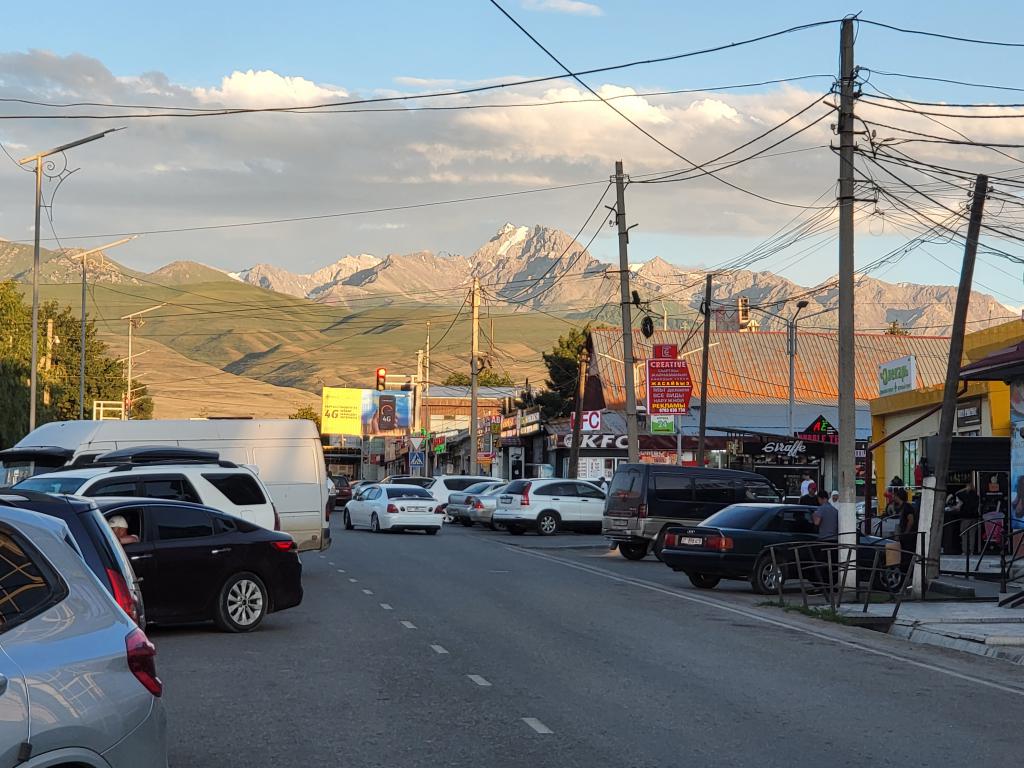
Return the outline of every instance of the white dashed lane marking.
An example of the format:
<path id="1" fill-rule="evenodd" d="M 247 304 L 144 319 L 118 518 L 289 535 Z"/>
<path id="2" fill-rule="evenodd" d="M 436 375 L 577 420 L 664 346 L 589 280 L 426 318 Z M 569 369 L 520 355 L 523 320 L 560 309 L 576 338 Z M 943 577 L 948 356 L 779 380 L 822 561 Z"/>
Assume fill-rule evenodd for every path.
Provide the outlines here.
<path id="1" fill-rule="evenodd" d="M 388 611 L 392 610 L 392 606 L 390 604 L 384 603 L 380 603 L 380 607 L 385 610 L 389 610 Z"/>
<path id="2" fill-rule="evenodd" d="M 438 655 L 446 655 L 449 653 L 446 649 L 439 645 L 433 644 L 430 646 Z"/>
<path id="3" fill-rule="evenodd" d="M 337 572 L 343 574 L 347 572 L 343 569 L 338 569 Z"/>
<path id="4" fill-rule="evenodd" d="M 358 583 L 358 580 L 350 577 L 349 579 L 348 579 L 350 583 Z"/>
<path id="5" fill-rule="evenodd" d="M 538 734 L 551 734 L 554 732 L 536 718 L 529 717 L 525 717 L 521 719 Z"/>
<path id="6" fill-rule="evenodd" d="M 491 683 L 480 675 L 470 674 L 466 676 L 480 687 L 491 687 Z"/>
<path id="7" fill-rule="evenodd" d="M 367 595 L 373 595 L 373 594 L 372 590 L 367 589 L 363 589 L 362 592 Z"/>
<path id="8" fill-rule="evenodd" d="M 406 628 L 409 629 L 416 629 L 416 626 L 410 621 L 406 620 L 402 620 L 400 623 Z"/>

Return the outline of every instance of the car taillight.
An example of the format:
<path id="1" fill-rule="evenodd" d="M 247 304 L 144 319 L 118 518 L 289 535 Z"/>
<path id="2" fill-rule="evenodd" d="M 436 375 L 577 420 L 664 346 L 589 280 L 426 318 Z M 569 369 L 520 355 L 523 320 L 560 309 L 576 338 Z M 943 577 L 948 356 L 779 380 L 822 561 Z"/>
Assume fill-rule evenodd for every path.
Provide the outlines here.
<path id="1" fill-rule="evenodd" d="M 294 540 L 281 540 L 279 541 L 275 541 L 269 542 L 274 549 L 281 551 L 296 551 L 297 546 Z"/>
<path id="2" fill-rule="evenodd" d="M 132 673 L 152 695 L 158 697 L 162 696 L 163 684 L 157 675 L 155 659 L 156 650 L 143 631 L 137 628 L 127 635 L 125 640 L 128 666 Z"/>
<path id="3" fill-rule="evenodd" d="M 106 573 L 111 586 L 113 595 L 117 603 L 128 616 L 134 621 L 138 621 L 138 617 L 135 604 L 127 583 L 122 574 L 118 571 L 111 568 L 107 568 Z"/>
<path id="4" fill-rule="evenodd" d="M 648 515 L 648 505 L 645 503 L 640 503 L 637 508 L 637 516 L 640 518 L 646 518 Z"/>
<path id="5" fill-rule="evenodd" d="M 387 513 L 395 514 L 399 512 L 398 507 L 394 504 L 388 503 L 386 510 Z"/>
<path id="6" fill-rule="evenodd" d="M 663 548 L 672 548 L 678 545 L 678 536 L 676 533 L 668 532 L 664 535 L 663 542 Z"/>
<path id="7" fill-rule="evenodd" d="M 531 483 L 526 483 L 523 488 L 520 505 L 523 506 L 527 506 L 530 504 L 529 491 L 531 487 Z"/>
<path id="8" fill-rule="evenodd" d="M 281 531 L 281 521 L 280 516 L 275 506 L 272 502 L 272 507 L 274 519 L 274 525 L 273 530 L 277 531 Z M 328 514 L 328 520 L 329 518 L 329 512 Z"/>
<path id="9" fill-rule="evenodd" d="M 731 538 L 723 536 L 716 536 L 712 537 L 708 537 L 704 539 L 704 547 L 718 551 L 728 551 L 733 549 L 734 542 Z"/>
<path id="10" fill-rule="evenodd" d="M 476 510 L 483 510 L 484 508 L 482 501 L 478 500 L 474 500 L 473 505 L 472 503 L 472 508 Z"/>

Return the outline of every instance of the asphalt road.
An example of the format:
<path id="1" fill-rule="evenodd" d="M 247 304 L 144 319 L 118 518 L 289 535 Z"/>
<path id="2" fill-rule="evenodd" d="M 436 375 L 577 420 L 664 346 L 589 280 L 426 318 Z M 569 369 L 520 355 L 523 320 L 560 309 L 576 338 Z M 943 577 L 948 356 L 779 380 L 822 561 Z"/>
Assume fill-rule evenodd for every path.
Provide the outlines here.
<path id="1" fill-rule="evenodd" d="M 237 768 L 329 766 L 636 767 L 678 765 L 729 766 L 910 766 L 1015 764 L 1020 758 L 1019 714 L 1024 708 L 1024 671 L 1002 662 L 912 645 L 877 633 L 825 623 L 763 607 L 743 584 L 703 593 L 653 559 L 637 564 L 593 548 L 598 536 L 518 537 L 450 526 L 440 536 L 334 531 L 334 547 L 324 555 L 303 555 L 305 598 L 301 607 L 269 617 L 256 633 L 230 636 L 206 627 L 153 629 L 172 735 L 171 766 Z"/>

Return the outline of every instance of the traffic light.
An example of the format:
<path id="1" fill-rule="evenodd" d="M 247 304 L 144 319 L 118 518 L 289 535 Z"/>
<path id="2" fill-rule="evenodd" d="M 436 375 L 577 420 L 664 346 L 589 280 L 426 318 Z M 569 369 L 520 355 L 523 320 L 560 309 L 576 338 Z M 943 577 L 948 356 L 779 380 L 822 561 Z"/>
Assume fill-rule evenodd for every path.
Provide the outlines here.
<path id="1" fill-rule="evenodd" d="M 387 368 L 381 367 L 376 370 L 376 390 L 381 391 L 386 389 Z"/>

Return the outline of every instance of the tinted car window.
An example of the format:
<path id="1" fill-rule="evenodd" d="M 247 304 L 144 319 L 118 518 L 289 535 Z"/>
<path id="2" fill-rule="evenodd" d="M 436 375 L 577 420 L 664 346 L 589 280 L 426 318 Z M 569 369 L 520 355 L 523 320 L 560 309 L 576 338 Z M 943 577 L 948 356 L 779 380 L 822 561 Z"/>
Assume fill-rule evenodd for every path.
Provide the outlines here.
<path id="1" fill-rule="evenodd" d="M 481 482 L 479 478 L 451 478 L 443 481 L 445 486 L 452 491 L 462 491 L 470 486 Z"/>
<path id="2" fill-rule="evenodd" d="M 764 526 L 764 530 L 773 532 L 792 533 L 816 533 L 816 528 L 811 520 L 811 511 L 804 509 L 783 509 L 776 513 Z"/>
<path id="3" fill-rule="evenodd" d="M 640 503 L 643 480 L 643 473 L 638 469 L 628 469 L 630 470 L 617 471 L 614 476 L 608 493 L 609 503 L 609 509 L 633 507 Z"/>
<path id="4" fill-rule="evenodd" d="M 657 473 L 652 475 L 652 484 L 657 499 L 667 501 L 691 501 L 693 497 L 693 482 L 691 478 L 684 475 L 671 473 Z"/>
<path id="5" fill-rule="evenodd" d="M 203 510 L 184 507 L 152 507 L 150 513 L 154 520 L 158 538 L 162 540 L 176 540 L 212 536 L 214 531 L 210 514 Z"/>
<path id="6" fill-rule="evenodd" d="M 484 492 L 493 484 L 488 481 L 475 483 L 465 488 L 466 493 L 479 493 Z"/>
<path id="7" fill-rule="evenodd" d="M 597 488 L 587 483 L 575 483 L 576 492 L 575 495 L 585 498 L 595 499 L 599 499 L 603 500 L 605 498 L 604 493 Z"/>
<path id="8" fill-rule="evenodd" d="M 200 503 L 200 499 L 189 481 L 183 477 L 173 477 L 169 478 L 142 478 L 143 497 Z"/>
<path id="9" fill-rule="evenodd" d="M 524 490 L 530 482 L 526 480 L 516 480 L 509 483 L 504 490 L 505 493 L 510 494 L 522 494 Z"/>
<path id="10" fill-rule="evenodd" d="M 766 482 L 764 483 L 752 482 L 744 480 L 740 482 L 740 488 L 742 497 L 749 501 L 770 502 L 779 501 L 779 496 L 775 489 Z"/>
<path id="11" fill-rule="evenodd" d="M 59 494 L 75 494 L 87 479 L 80 477 L 53 477 L 44 474 L 26 479 L 16 484 L 12 489 Z"/>
<path id="12" fill-rule="evenodd" d="M 433 497 L 424 489 L 417 487 L 398 488 L 395 487 L 387 489 L 388 498 L 419 498 L 432 499 Z"/>
<path id="13" fill-rule="evenodd" d="M 746 529 L 752 529 L 770 510 L 763 507 L 756 507 L 741 505 L 731 505 L 719 511 L 702 522 L 700 526 Z"/>
<path id="14" fill-rule="evenodd" d="M 101 480 L 86 492 L 88 496 L 96 497 L 113 496 L 137 496 L 136 480 Z"/>
<path id="15" fill-rule="evenodd" d="M 202 477 L 208 481 L 234 505 L 257 505 L 266 503 L 266 499 L 255 478 L 247 474 L 239 473 L 227 473 L 223 474 L 203 474 Z"/>
<path id="16" fill-rule="evenodd" d="M 555 496 L 575 496 L 575 483 L 550 483 L 531 491 L 531 495 L 552 497 Z"/>
<path id="17" fill-rule="evenodd" d="M 0 633 L 43 610 L 50 604 L 54 591 L 53 585 L 47 580 L 37 561 L 38 555 L 30 548 L 5 531 L 0 531 Z"/>
<path id="18" fill-rule="evenodd" d="M 699 502 L 730 504 L 736 500 L 736 490 L 733 481 L 729 479 L 709 478 L 694 478 L 694 487 L 695 500 Z"/>

